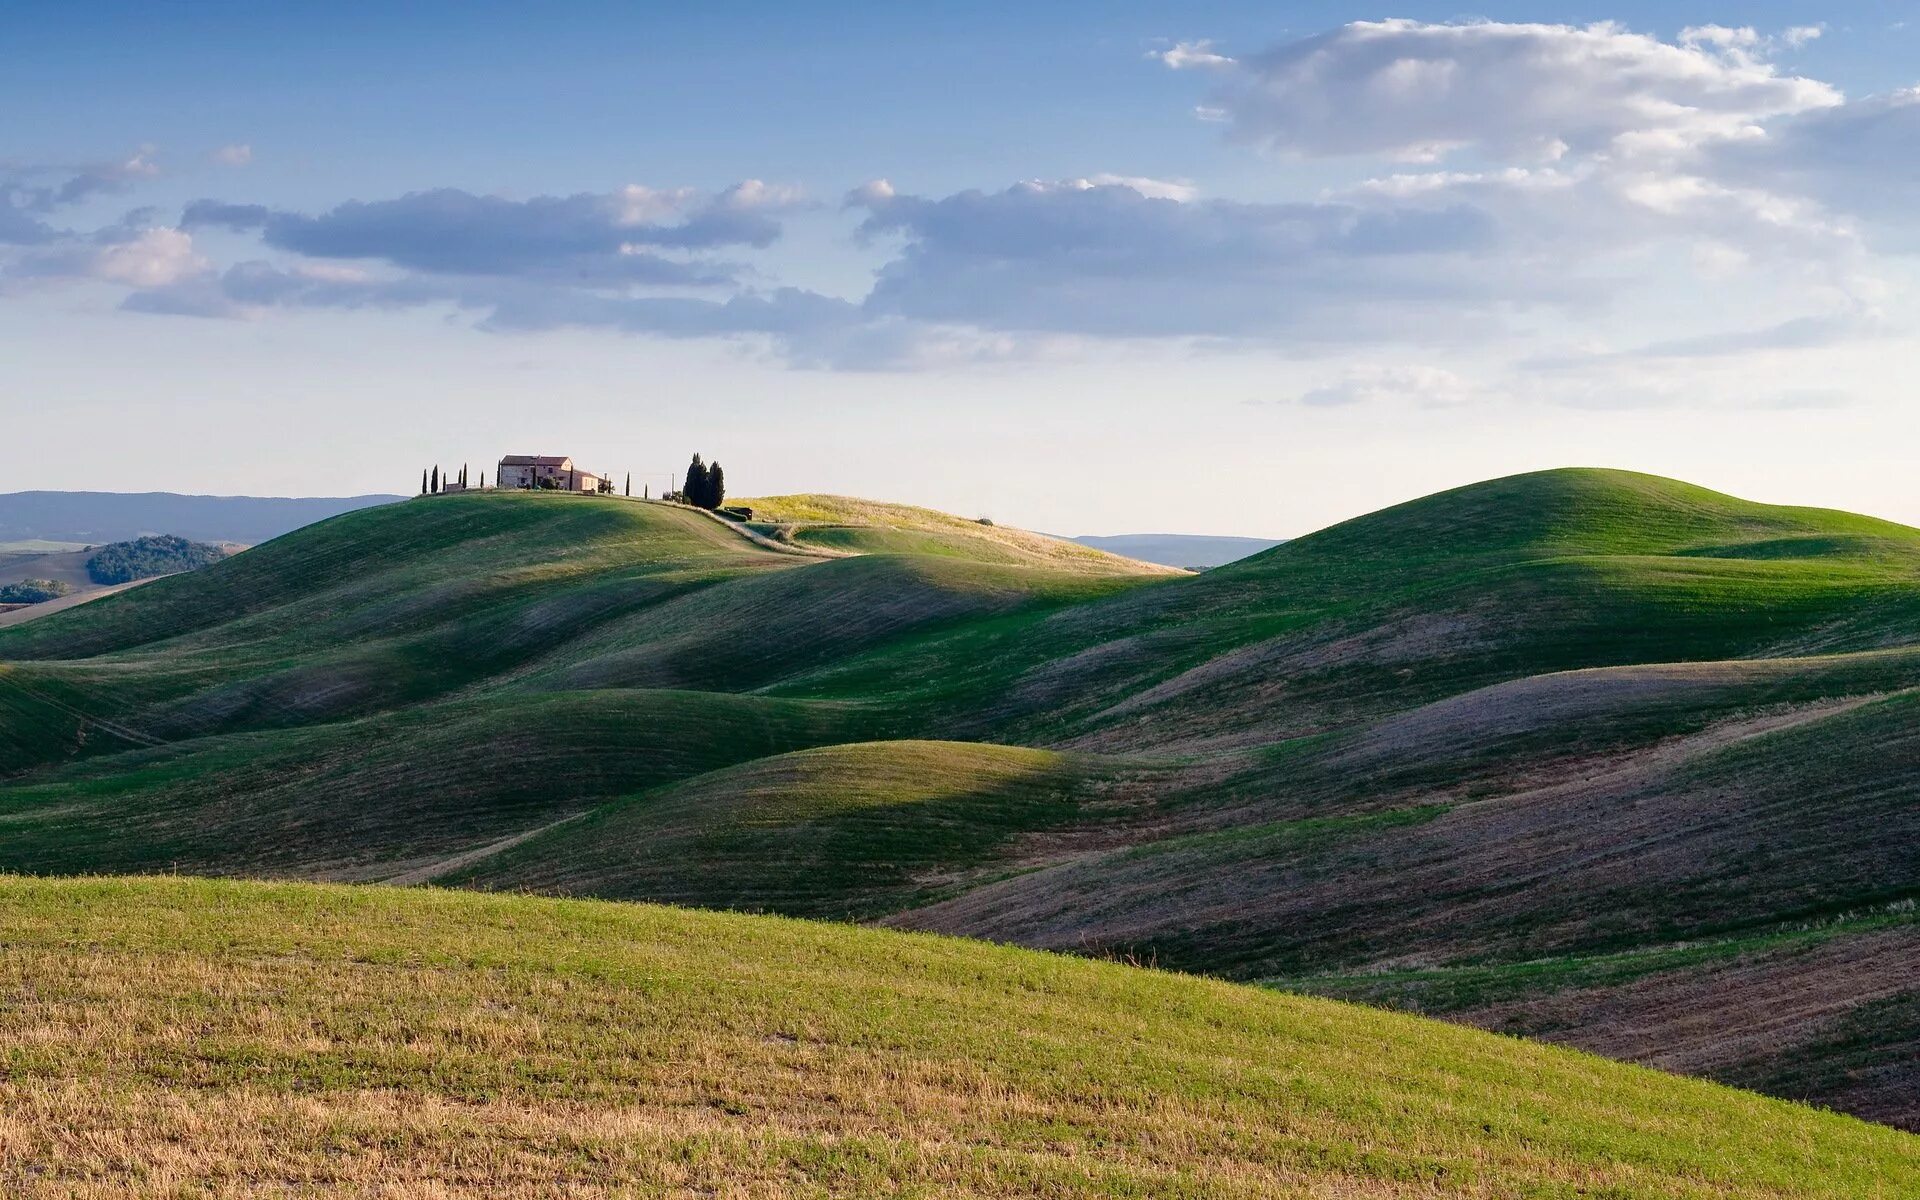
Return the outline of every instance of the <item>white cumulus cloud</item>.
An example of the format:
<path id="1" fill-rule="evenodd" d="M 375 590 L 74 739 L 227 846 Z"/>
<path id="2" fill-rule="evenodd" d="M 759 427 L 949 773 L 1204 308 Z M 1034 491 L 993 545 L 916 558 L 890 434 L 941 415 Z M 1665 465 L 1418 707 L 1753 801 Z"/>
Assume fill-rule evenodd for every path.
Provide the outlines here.
<path id="1" fill-rule="evenodd" d="M 1219 66 L 1226 78 L 1212 104 L 1227 113 L 1238 137 L 1277 151 L 1306 156 L 1367 154 L 1425 162 L 1465 148 L 1512 160 L 1539 160 L 1606 149 L 1625 135 L 1661 134 L 1691 144 L 1738 135 L 1758 120 L 1837 105 L 1841 94 L 1825 82 L 1780 73 L 1758 53 L 1764 48 L 1750 30 L 1696 29 L 1676 44 L 1607 23 L 1585 26 L 1481 22 L 1449 24 L 1390 20 L 1352 24 Z"/>
<path id="2" fill-rule="evenodd" d="M 130 240 L 103 247 L 93 258 L 91 273 L 95 278 L 139 288 L 165 287 L 205 272 L 211 267 L 209 261 L 195 251 L 192 236 L 177 228 L 157 227 L 144 230 Z"/>
<path id="3" fill-rule="evenodd" d="M 1158 59 L 1173 69 L 1214 69 L 1232 66 L 1236 60 L 1215 52 L 1210 41 L 1202 40 L 1178 42 L 1168 50 L 1153 52 L 1150 56 Z"/>

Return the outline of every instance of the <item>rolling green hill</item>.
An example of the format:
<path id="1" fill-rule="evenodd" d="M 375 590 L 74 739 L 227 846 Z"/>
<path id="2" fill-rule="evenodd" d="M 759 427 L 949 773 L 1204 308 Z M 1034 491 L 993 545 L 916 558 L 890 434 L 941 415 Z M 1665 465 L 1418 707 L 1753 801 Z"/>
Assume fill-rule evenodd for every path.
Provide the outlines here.
<path id="1" fill-rule="evenodd" d="M 1862 650 L 1912 642 L 1920 632 L 1920 531 L 1843 513 L 1752 504 L 1671 481 L 1619 472 L 1559 471 L 1474 485 L 1350 521 L 1200 576 L 1016 624 L 944 632 L 924 644 L 848 661 L 817 679 L 816 694 L 854 693 L 898 677 L 927 680 L 923 696 L 956 723 L 987 712 L 997 735 L 1101 749 L 1219 749 L 1317 732 L 1508 679 L 1583 667 Z M 963 687 L 938 670 L 945 660 L 975 663 Z"/>
<path id="2" fill-rule="evenodd" d="M 0 869 L 26 873 L 157 872 L 442 883 L 869 921 L 1142 961 L 1447 1015 L 1920 1126 L 1920 805 L 1920 531 L 1845 513 L 1759 505 L 1649 475 L 1572 469 L 1480 483 L 1359 518 L 1197 577 L 1157 571 L 1069 544 L 911 508 L 823 496 L 750 501 L 763 533 L 837 554 L 784 554 L 678 505 L 517 491 L 428 497 L 333 518 L 206 569 L 0 632 Z"/>
<path id="3" fill-rule="evenodd" d="M 512 1198 L 556 1195 L 1357 1197 L 1888 1198 L 1915 1194 L 1920 1168 L 1913 1136 L 1705 1083 L 1377 1010 L 1010 948 L 779 919 L 451 892 L 157 880 L 0 881 L 0 969 L 23 1002 L 0 1006 L 1 1176 L 13 1196 L 294 1193 Z"/>
<path id="4" fill-rule="evenodd" d="M 752 761 L 609 806 L 437 881 L 839 918 L 873 916 L 926 902 L 966 887 L 973 869 L 992 864 L 1019 839 L 1090 823 L 1098 811 L 1123 804 L 1129 785 L 1124 766 L 1039 750 L 965 743 L 889 741 L 824 747 Z"/>

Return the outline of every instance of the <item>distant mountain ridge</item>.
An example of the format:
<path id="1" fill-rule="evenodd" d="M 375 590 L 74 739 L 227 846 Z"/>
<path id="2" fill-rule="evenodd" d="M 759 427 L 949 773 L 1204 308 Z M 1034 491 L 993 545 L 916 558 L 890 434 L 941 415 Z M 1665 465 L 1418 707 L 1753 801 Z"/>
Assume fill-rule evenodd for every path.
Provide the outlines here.
<path id="1" fill-rule="evenodd" d="M 39 490 L 0 494 L 0 542 L 31 540 L 95 544 L 132 540 L 150 534 L 172 534 L 196 541 L 258 544 L 311 523 L 346 512 L 400 500 L 401 496 L 376 494 L 347 497 L 271 497 L 191 495 L 162 492 L 127 493 Z"/>
<path id="2" fill-rule="evenodd" d="M 1283 544 L 1283 540 L 1250 537 L 1151 533 L 1102 536 L 1082 536 L 1063 539 L 1121 556 L 1162 565 L 1195 569 L 1221 566 Z"/>

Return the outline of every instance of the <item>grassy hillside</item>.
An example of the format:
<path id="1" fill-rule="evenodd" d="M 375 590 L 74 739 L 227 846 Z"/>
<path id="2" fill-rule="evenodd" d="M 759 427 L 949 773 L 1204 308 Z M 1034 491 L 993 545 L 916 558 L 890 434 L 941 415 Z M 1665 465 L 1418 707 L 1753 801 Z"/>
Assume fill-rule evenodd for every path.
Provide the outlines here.
<path id="1" fill-rule="evenodd" d="M 64 757 L 219 733 L 360 717 L 478 689 L 661 686 L 733 691 L 757 688 L 914 631 L 1027 608 L 1039 611 L 1109 593 L 1135 577 L 969 564 L 914 556 L 821 562 L 764 551 L 698 513 L 671 505 L 517 492 L 434 497 L 352 513 L 302 529 L 214 567 L 1 632 L 0 709 L 13 715 L 0 737 L 0 772 Z"/>
<path id="2" fill-rule="evenodd" d="M 425 498 L 324 521 L 213 567 L 0 634 L 0 871 L 153 872 L 448 883 L 867 920 L 1147 961 L 1432 1011 L 1765 1088 L 1920 1128 L 1920 963 L 1909 917 L 1920 866 L 1913 793 L 1920 787 L 1920 532 L 1847 514 L 1759 505 L 1646 475 L 1566 470 L 1495 480 L 1362 517 L 1198 577 L 1151 573 L 1044 538 L 896 507 L 810 496 L 751 502 L 804 542 L 809 530 L 859 554 L 816 558 L 773 551 L 694 511 L 624 499 L 495 492 Z M 1723 1037 L 1694 1028 L 1706 1009 L 1729 1014 Z"/>
<path id="3" fill-rule="evenodd" d="M 441 880 L 445 882 L 838 918 L 878 915 L 960 890 L 971 881 L 972 869 L 998 862 L 1022 840 L 1086 822 L 1124 802 L 1128 790 L 1123 766 L 1037 750 L 961 743 L 889 741 L 825 747 L 761 759 L 611 805 Z"/>
<path id="4" fill-rule="evenodd" d="M 752 917 L 453 893 L 158 880 L 45 882 L 0 881 L 0 967 L 21 1003 L 2 1006 L 0 1176 L 16 1196 L 311 1193 L 509 1198 L 555 1195 L 1324 1196 L 1898 1197 L 1920 1189 L 1920 1155 L 1910 1134 L 1556 1049 L 1367 1009 L 988 945 Z"/>
<path id="5" fill-rule="evenodd" d="M 956 630 L 844 662 L 793 690 L 806 695 L 856 694 L 901 678 L 923 681 L 919 699 L 958 727 L 985 714 L 995 737 L 1092 749 L 1216 749 L 1264 744 L 1351 724 L 1504 680 L 1585 667 L 1864 650 L 1920 640 L 1920 531 L 1850 514 L 1753 504 L 1668 480 L 1620 472 L 1573 470 L 1514 477 L 1445 493 L 1347 522 L 1206 574 L 1018 623 Z M 973 665 L 963 680 L 940 669 L 955 660 Z"/>
<path id="6" fill-rule="evenodd" d="M 975 562 L 1039 566 L 1078 572 L 1177 576 L 1180 570 L 1124 557 L 1078 543 L 913 506 L 883 503 L 844 496 L 808 494 L 749 499 L 737 502 L 754 510 L 753 528 L 766 535 L 801 546 L 837 552 L 872 554 L 910 554 L 957 558 Z"/>
<path id="7" fill-rule="evenodd" d="M 700 692 L 632 690 L 533 694 L 451 701 L 377 716 L 302 728 L 205 737 L 81 762 L 0 787 L 0 869 L 27 872 L 120 872 L 178 870 L 207 874 L 271 874 L 356 880 L 389 878 L 577 814 L 629 793 L 765 755 L 872 734 L 879 722 L 869 714 L 839 706 Z"/>

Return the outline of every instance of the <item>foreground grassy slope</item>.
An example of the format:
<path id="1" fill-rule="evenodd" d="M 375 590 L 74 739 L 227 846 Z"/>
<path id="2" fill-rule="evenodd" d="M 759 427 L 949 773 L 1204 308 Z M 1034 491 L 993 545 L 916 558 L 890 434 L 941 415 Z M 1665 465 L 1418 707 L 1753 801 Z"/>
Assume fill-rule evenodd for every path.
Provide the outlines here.
<path id="1" fill-rule="evenodd" d="M 517 1198 L 555 1195 L 1357 1197 L 1901 1197 L 1920 1189 L 1920 1144 L 1909 1135 L 1727 1089 L 1414 1018 L 1113 965 L 970 943 L 761 918 L 454 893 L 157 880 L 44 882 L 0 881 L 0 989 L 18 1001 L 0 1007 L 0 1177 L 15 1196 L 301 1193 Z"/>

